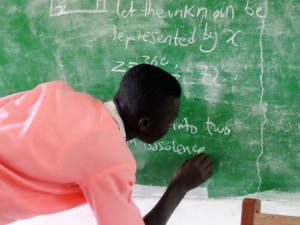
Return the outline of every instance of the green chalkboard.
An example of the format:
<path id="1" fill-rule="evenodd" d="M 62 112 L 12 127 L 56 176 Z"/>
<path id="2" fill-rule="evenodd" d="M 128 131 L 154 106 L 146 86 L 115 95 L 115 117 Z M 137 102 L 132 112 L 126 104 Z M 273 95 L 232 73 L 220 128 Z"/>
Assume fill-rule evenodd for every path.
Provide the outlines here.
<path id="1" fill-rule="evenodd" d="M 211 155 L 215 162 L 215 176 L 206 184 L 209 196 L 213 198 L 244 195 L 271 190 L 287 192 L 300 192 L 300 186 L 300 33 L 300 0 L 271 1 L 267 0 L 192 0 L 188 1 L 154 0 L 32 0 L 28 1 L 12 0 L 2 0 L 0 8 L 0 96 L 32 88 L 42 82 L 59 79 L 68 81 L 76 90 L 85 92 L 105 101 L 112 98 L 125 71 L 136 63 L 147 63 L 156 65 L 172 73 L 182 85 L 183 91 L 181 111 L 177 121 L 166 137 L 155 144 L 147 145 L 135 140 L 128 143 L 137 159 L 138 165 L 137 184 L 160 186 L 166 185 L 175 169 L 183 160 L 203 151 Z"/>

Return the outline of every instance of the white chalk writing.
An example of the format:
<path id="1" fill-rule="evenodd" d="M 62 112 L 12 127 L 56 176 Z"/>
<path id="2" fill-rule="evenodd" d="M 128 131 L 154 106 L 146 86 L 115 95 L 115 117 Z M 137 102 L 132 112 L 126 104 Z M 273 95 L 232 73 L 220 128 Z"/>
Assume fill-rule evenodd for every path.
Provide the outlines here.
<path id="1" fill-rule="evenodd" d="M 165 57 L 162 57 L 158 55 L 151 56 L 147 55 L 142 55 L 140 61 L 127 61 L 127 62 L 119 60 L 115 62 L 115 64 L 111 70 L 112 72 L 123 73 L 124 73 L 129 69 L 134 66 L 140 63 L 144 63 L 157 66 L 162 67 L 169 65 L 170 65 L 170 61 Z M 174 73 L 172 73 L 173 76 L 179 78 L 180 76 L 180 74 Z M 174 69 L 176 69 L 178 68 L 178 64 L 174 64 Z"/>
<path id="2" fill-rule="evenodd" d="M 126 34 L 125 32 L 118 30 L 116 25 L 113 26 L 114 35 L 112 40 L 115 41 L 125 42 L 125 46 L 126 50 L 128 48 L 130 43 L 132 43 L 136 41 L 140 41 L 151 44 L 164 44 L 172 46 L 179 46 L 186 47 L 196 42 L 196 41 L 195 37 L 196 27 L 194 27 L 193 31 L 190 32 L 189 36 L 184 35 L 187 32 L 182 29 L 177 28 L 174 34 L 164 34 L 157 31 L 150 32 L 148 31 L 144 31 L 138 30 L 135 35 L 130 34 Z"/>
<path id="3" fill-rule="evenodd" d="M 157 7 L 153 6 L 152 0 L 145 0 L 144 8 L 139 9 L 134 6 L 134 1 L 130 1 L 130 6 L 126 9 L 121 9 L 121 5 L 126 1 L 117 0 L 117 8 L 116 10 L 118 15 L 124 18 L 135 16 L 133 15 L 138 12 L 142 12 L 145 17 L 157 17 L 162 19 L 169 18 L 174 18 L 174 17 L 182 19 L 194 18 L 207 19 L 211 19 L 215 20 L 227 18 L 233 20 L 235 16 L 234 6 L 230 5 L 214 10 L 208 8 L 195 5 L 185 5 L 180 8 L 176 8 L 172 10 L 170 9 L 164 9 Z"/>
<path id="4" fill-rule="evenodd" d="M 181 123 L 177 122 L 176 121 L 173 125 L 173 130 L 185 130 L 185 131 L 190 133 L 191 134 L 196 134 L 198 130 L 198 128 L 194 125 L 193 125 L 188 122 L 188 118 L 186 117 L 184 117 Z"/>
<path id="5" fill-rule="evenodd" d="M 199 66 L 202 78 L 202 83 L 205 84 L 211 84 L 211 83 L 216 86 L 220 86 L 221 85 L 217 82 L 219 71 L 216 67 L 213 66 L 201 65 Z"/>
<path id="6" fill-rule="evenodd" d="M 229 43 L 233 43 L 232 44 L 237 47 L 238 45 L 235 41 L 235 39 L 237 35 L 238 34 L 242 32 L 239 30 L 235 32 L 232 30 L 230 29 L 226 30 L 232 34 L 232 36 L 225 42 Z"/>
<path id="7" fill-rule="evenodd" d="M 205 147 L 200 147 L 197 145 L 187 146 L 183 144 L 177 144 L 175 140 L 171 141 L 160 141 L 153 144 L 145 144 L 145 146 L 147 151 L 171 151 L 178 154 L 183 154 L 187 153 L 188 154 L 192 154 L 196 153 L 198 154 L 204 151 L 205 149 Z"/>
<path id="8" fill-rule="evenodd" d="M 89 2 L 90 4 L 85 3 L 87 2 L 81 1 L 77 1 L 57 0 L 51 0 L 50 7 L 50 16 L 60 16 L 69 14 L 94 13 L 103 13 L 107 12 L 106 5 L 106 0 L 94 0 L 94 2 Z"/>
<path id="9" fill-rule="evenodd" d="M 195 144 L 190 145 L 186 145 L 181 143 L 177 143 L 177 141 L 176 140 L 168 141 L 159 141 L 152 144 L 146 144 L 144 143 L 141 145 L 140 146 L 136 140 L 129 140 L 131 141 L 127 141 L 127 143 L 129 146 L 133 145 L 136 147 L 143 147 L 145 151 L 160 152 L 165 152 L 163 151 L 172 152 L 180 155 L 185 154 L 193 154 L 197 153 L 198 154 L 205 151 L 206 148 L 203 146 L 199 146 Z"/>
<path id="10" fill-rule="evenodd" d="M 51 0 L 50 16 L 61 16 L 69 14 L 100 13 L 98 14 L 109 13 L 115 13 L 118 18 L 124 19 L 141 16 L 162 19 L 179 19 L 184 20 L 193 19 L 197 22 L 191 27 L 178 27 L 170 30 L 166 29 L 162 30 L 158 30 L 154 27 L 145 30 L 145 27 L 133 30 L 124 29 L 121 25 L 114 24 L 112 27 L 113 36 L 112 40 L 118 42 L 124 43 L 125 49 L 130 48 L 136 42 L 142 42 L 153 45 L 156 44 L 181 47 L 187 47 L 198 43 L 199 52 L 206 54 L 213 52 L 217 49 L 220 41 L 224 41 L 224 38 L 219 37 L 226 32 L 232 35 L 225 41 L 236 47 L 240 46 L 236 42 L 237 35 L 243 32 L 239 30 L 235 31 L 227 26 L 224 30 L 217 30 L 212 24 L 219 20 L 226 20 L 233 21 L 235 17 L 235 8 L 231 5 L 219 6 L 213 9 L 194 4 L 190 5 L 180 5 L 176 8 L 168 9 L 164 9 L 152 4 L 152 0 L 144 0 L 144 4 L 132 0 L 130 1 L 118 0 L 114 8 L 107 8 L 106 0 L 92 0 L 87 2 L 82 0 Z M 255 12 L 247 3 L 245 10 L 248 14 L 256 13 L 257 15 L 261 15 L 261 11 L 258 7 Z"/>
<path id="11" fill-rule="evenodd" d="M 256 16 L 263 19 L 267 16 L 267 1 L 264 1 L 264 7 L 260 6 L 255 9 L 254 7 L 249 5 L 249 0 L 247 0 L 246 6 L 245 7 L 245 11 L 248 15 L 252 16 Z"/>
<path id="12" fill-rule="evenodd" d="M 222 126 L 218 126 L 213 122 L 211 121 L 209 117 L 208 117 L 206 122 L 206 126 L 207 130 L 210 135 L 214 135 L 214 133 L 222 134 L 227 135 L 229 135 L 231 132 L 230 128 L 226 125 L 221 127 Z"/>

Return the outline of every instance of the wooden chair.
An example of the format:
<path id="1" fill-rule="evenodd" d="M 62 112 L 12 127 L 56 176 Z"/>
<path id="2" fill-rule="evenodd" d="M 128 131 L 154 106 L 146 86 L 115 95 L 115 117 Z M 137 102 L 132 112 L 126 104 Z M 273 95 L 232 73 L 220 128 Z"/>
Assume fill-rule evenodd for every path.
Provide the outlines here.
<path id="1" fill-rule="evenodd" d="M 242 225 L 300 225 L 300 217 L 281 215 L 267 214 L 261 213 L 261 201 L 257 199 L 245 198 L 243 201 L 242 205 L 241 224 Z"/>

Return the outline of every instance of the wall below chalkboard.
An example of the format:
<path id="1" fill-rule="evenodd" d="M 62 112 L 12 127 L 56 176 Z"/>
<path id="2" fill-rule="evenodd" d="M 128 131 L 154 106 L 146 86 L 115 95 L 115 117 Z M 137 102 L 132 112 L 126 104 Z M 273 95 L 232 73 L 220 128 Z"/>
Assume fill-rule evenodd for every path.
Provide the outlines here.
<path id="1" fill-rule="evenodd" d="M 207 225 L 241 225 L 241 212 L 242 200 L 240 199 L 229 200 L 201 199 L 197 199 L 185 198 L 176 209 L 175 213 L 171 217 L 168 224 L 177 225 L 187 224 L 192 225 L 200 225 L 198 224 Z M 91 225 L 96 225 L 97 223 L 93 214 L 89 206 L 85 205 L 65 212 L 46 216 L 42 216 L 28 220 L 20 221 L 12 224 L 15 225 L 33 225 L 31 224 L 56 225 L 67 224 L 80 225 L 83 223 Z M 296 216 L 300 216 L 300 203 L 293 201 L 271 201 L 262 200 L 262 211 L 265 213 L 280 214 Z M 144 215 L 150 211 L 159 199 L 156 197 L 134 197 L 133 200 L 140 210 L 142 215 Z"/>
<path id="2" fill-rule="evenodd" d="M 239 196 L 272 190 L 290 193 L 300 192 L 300 63 L 300 2 L 293 0 L 272 1 L 264 0 L 250 0 L 228 1 L 206 0 L 176 1 L 134 0 L 130 1 L 120 0 L 111 1 L 103 0 L 35 0 L 29 1 L 3 0 L 0 9 L 0 96 L 32 88 L 42 82 L 59 79 L 68 81 L 76 90 L 85 92 L 105 101 L 111 99 L 117 89 L 120 80 L 127 69 L 138 63 L 146 63 L 156 65 L 172 73 L 182 85 L 183 92 L 180 115 L 168 135 L 156 143 L 149 145 L 133 140 L 128 143 L 137 159 L 138 166 L 137 183 L 142 185 L 165 186 L 169 181 L 174 171 L 184 160 L 202 152 L 211 155 L 215 163 L 215 173 L 213 178 L 201 187 L 206 189 L 209 197 L 215 198 Z"/>

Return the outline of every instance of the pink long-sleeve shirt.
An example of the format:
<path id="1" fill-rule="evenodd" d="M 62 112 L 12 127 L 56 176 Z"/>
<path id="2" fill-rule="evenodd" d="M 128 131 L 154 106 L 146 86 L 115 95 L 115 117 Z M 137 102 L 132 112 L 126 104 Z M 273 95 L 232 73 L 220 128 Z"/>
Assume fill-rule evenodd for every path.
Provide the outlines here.
<path id="1" fill-rule="evenodd" d="M 101 101 L 83 93 L 76 92 L 66 83 L 61 80 L 42 84 L 31 90 L 0 98 L 0 225 L 40 215 L 58 212 L 72 208 L 87 202 L 93 210 L 99 225 L 145 225 L 139 211 L 132 201 L 131 196 L 132 186 L 135 182 L 136 162 L 121 133 L 117 122 Z"/>

